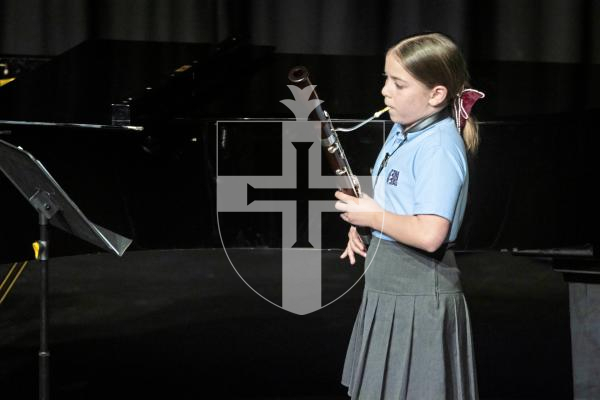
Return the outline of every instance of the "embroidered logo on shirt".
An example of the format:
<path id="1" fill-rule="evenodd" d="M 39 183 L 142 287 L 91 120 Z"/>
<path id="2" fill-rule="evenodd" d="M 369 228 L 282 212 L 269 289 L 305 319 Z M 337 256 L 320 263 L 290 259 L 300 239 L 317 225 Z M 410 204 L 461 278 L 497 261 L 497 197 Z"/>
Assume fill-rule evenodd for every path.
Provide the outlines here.
<path id="1" fill-rule="evenodd" d="M 387 180 L 387 184 L 397 186 L 397 182 L 399 174 L 399 171 L 392 169 L 388 175 Z"/>

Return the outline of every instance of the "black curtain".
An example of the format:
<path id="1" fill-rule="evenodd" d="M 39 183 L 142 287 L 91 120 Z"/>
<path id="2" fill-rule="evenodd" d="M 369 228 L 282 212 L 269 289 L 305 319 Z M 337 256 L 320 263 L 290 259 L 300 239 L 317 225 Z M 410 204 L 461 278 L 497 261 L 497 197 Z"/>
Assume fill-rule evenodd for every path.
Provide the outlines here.
<path id="1" fill-rule="evenodd" d="M 0 54 L 57 55 L 89 38 L 215 43 L 233 35 L 245 36 L 251 43 L 275 46 L 280 53 L 343 54 L 379 54 L 403 36 L 424 31 L 440 31 L 454 37 L 469 58 L 501 60 L 598 63 L 600 59 L 600 25 L 594 23 L 600 15 L 600 0 L 381 0 L 375 1 L 351 0 L 179 0 L 1 0 L 0 5 Z"/>

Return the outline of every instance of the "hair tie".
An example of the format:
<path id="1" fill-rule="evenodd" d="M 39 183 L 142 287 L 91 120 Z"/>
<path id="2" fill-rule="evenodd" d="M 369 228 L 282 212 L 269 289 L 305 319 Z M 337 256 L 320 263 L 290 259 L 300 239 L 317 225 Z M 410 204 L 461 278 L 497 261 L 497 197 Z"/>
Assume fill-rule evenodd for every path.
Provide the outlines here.
<path id="1" fill-rule="evenodd" d="M 485 97 L 485 94 L 483 92 L 473 89 L 468 88 L 464 89 L 459 93 L 454 101 L 454 115 L 457 127 L 460 133 L 465 125 L 467 120 L 469 119 L 471 110 L 474 104 L 480 99 Z"/>

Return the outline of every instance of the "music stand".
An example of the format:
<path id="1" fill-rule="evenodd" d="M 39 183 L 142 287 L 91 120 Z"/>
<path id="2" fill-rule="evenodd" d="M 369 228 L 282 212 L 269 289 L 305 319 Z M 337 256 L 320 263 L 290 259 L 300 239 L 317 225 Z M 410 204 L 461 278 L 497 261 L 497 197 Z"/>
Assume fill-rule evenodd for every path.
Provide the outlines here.
<path id="1" fill-rule="evenodd" d="M 49 354 L 47 341 L 48 319 L 47 306 L 48 284 L 49 246 L 48 223 L 64 231 L 82 239 L 106 251 L 121 256 L 133 241 L 90 222 L 49 173 L 42 164 L 29 153 L 21 148 L 0 140 L 0 169 L 36 210 L 39 216 L 40 240 L 33 245 L 36 249 L 36 259 L 41 262 L 40 329 L 39 376 L 39 399 L 44 400 L 49 400 Z"/>

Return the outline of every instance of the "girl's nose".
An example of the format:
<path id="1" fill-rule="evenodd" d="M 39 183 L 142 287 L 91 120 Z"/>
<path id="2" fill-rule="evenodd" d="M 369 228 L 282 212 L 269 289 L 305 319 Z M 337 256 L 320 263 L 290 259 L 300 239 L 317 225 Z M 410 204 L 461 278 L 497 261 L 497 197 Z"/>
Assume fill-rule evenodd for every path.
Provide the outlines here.
<path id="1" fill-rule="evenodd" d="M 390 97 L 389 94 L 388 83 L 389 79 L 390 78 L 386 79 L 384 84 L 381 90 L 381 94 L 385 97 Z"/>

